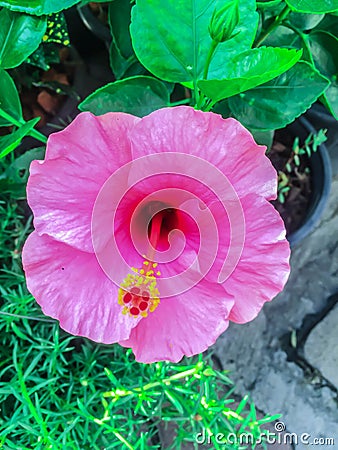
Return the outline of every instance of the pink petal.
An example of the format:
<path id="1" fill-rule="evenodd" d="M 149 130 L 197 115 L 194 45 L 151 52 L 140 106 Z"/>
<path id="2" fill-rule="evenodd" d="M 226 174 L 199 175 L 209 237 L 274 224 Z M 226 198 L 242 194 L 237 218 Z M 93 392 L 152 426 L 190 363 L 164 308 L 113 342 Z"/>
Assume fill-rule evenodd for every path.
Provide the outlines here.
<path id="1" fill-rule="evenodd" d="M 229 312 L 233 304 L 233 300 L 227 296 L 221 286 L 203 280 L 196 287 L 185 293 L 175 297 L 163 299 L 155 311 L 149 314 L 147 318 L 139 323 L 132 331 L 129 339 L 121 342 L 121 345 L 132 348 L 137 361 L 147 363 L 163 360 L 178 362 L 184 355 L 189 356 L 202 352 L 212 345 L 221 333 L 227 328 Z"/>
<path id="2" fill-rule="evenodd" d="M 120 188 L 124 189 L 124 176 L 116 178 L 112 176 L 105 184 L 96 200 L 92 218 L 92 237 L 95 250 L 99 263 L 106 274 L 118 283 L 122 282 L 131 267 L 141 268 L 144 260 L 149 253 L 150 244 L 148 234 L 148 227 L 150 218 L 165 205 L 180 209 L 180 204 L 192 195 L 187 195 L 179 189 L 168 189 L 164 191 L 160 191 L 152 184 L 154 192 L 147 196 L 138 189 L 130 189 L 120 202 L 121 193 Z M 173 231 L 163 239 L 161 251 L 156 251 L 156 261 L 160 263 L 174 260 L 173 265 L 177 266 L 177 260 L 184 248 L 184 233 L 189 240 L 189 233 L 194 230 L 194 223 L 187 217 L 180 225 L 182 229 L 181 232 Z M 183 253 L 188 254 L 186 249 Z"/>
<path id="3" fill-rule="evenodd" d="M 23 250 L 23 265 L 26 275 L 27 287 L 41 307 L 45 314 L 59 320 L 61 328 L 74 335 L 83 336 L 98 342 L 108 344 L 128 338 L 132 328 L 136 326 L 139 320 L 122 314 L 122 309 L 117 300 L 118 288 L 103 272 L 97 262 L 95 255 L 77 250 L 68 245 L 56 241 L 48 236 L 40 236 L 34 231 L 26 241 Z"/>
<path id="4" fill-rule="evenodd" d="M 108 176 L 121 166 L 131 160 L 130 147 L 128 136 L 129 130 L 142 119 L 135 116 L 124 113 L 108 113 L 97 117 L 89 112 L 81 112 L 64 130 L 51 134 L 48 140 L 45 159 L 48 160 L 52 159 L 65 158 L 85 170 L 87 165 L 93 170 L 106 171 Z"/>
<path id="5" fill-rule="evenodd" d="M 198 111 L 190 107 L 180 106 L 178 107 L 160 109 L 143 118 L 133 129 L 130 136 L 132 143 L 132 149 L 133 159 L 154 153 L 173 152 L 181 152 L 196 156 L 210 162 L 226 175 L 240 197 L 250 193 L 263 196 L 268 199 L 276 198 L 277 175 L 269 159 L 265 155 L 265 147 L 256 144 L 251 134 L 235 119 L 223 119 L 220 115 Z"/>
<path id="6" fill-rule="evenodd" d="M 30 168 L 31 173 L 27 188 L 28 202 L 34 213 L 34 225 L 39 234 L 47 234 L 58 240 L 69 244 L 81 250 L 93 251 L 90 232 L 91 222 L 91 215 L 95 199 L 100 189 L 108 177 L 120 166 L 130 161 L 131 157 L 128 135 L 129 131 L 139 119 L 127 114 L 119 113 L 110 113 L 100 117 L 96 117 L 89 113 L 81 113 L 65 130 L 51 135 L 48 141 L 46 161 L 33 161 Z"/>
<path id="7" fill-rule="evenodd" d="M 290 248 L 285 236 L 285 228 L 282 220 L 278 213 L 271 204 L 257 197 L 251 195 L 242 199 L 242 203 L 246 221 L 246 230 L 245 243 L 240 260 L 235 269 L 223 285 L 227 292 L 235 297 L 235 303 L 230 315 L 230 320 L 239 323 L 243 323 L 253 320 L 259 313 L 265 302 L 272 300 L 283 288 L 288 278 L 290 271 L 289 261 L 290 253 Z"/>

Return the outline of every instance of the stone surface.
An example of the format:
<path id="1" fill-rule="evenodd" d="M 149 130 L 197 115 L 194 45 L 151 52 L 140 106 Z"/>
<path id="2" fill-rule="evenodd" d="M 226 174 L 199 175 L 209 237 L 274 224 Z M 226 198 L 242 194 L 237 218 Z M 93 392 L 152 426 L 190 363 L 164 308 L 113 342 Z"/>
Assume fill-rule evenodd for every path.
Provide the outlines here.
<path id="1" fill-rule="evenodd" d="M 338 289 L 338 176 L 333 180 L 329 202 L 323 217 L 315 231 L 303 240 L 299 245 L 292 249 L 291 266 L 291 274 L 288 282 L 283 292 L 273 300 L 270 304 L 266 304 L 265 311 L 269 327 L 269 333 L 279 337 L 291 330 L 300 328 L 303 320 L 306 315 L 320 312 L 325 305 L 326 299 Z"/>
<path id="2" fill-rule="evenodd" d="M 322 219 L 313 233 L 292 250 L 290 278 L 283 292 L 270 303 L 266 304 L 262 312 L 253 322 L 243 325 L 232 324 L 229 328 L 218 340 L 215 345 L 216 353 L 225 369 L 231 370 L 230 376 L 236 385 L 238 394 L 242 396 L 248 393 L 258 408 L 268 414 L 283 414 L 281 419 L 290 433 L 296 433 L 297 449 L 308 449 L 309 445 L 301 442 L 302 434 L 307 433 L 310 445 L 317 438 L 334 438 L 334 444 L 317 446 L 317 448 L 338 448 L 338 399 L 337 390 L 325 385 L 326 381 L 318 377 L 314 377 L 293 361 L 288 360 L 288 356 L 282 348 L 282 337 L 294 330 L 302 329 L 305 317 L 310 314 L 319 314 L 326 307 L 328 298 L 338 290 L 338 175 L 333 180 L 329 202 Z M 316 338 L 312 338 L 305 356 L 311 365 L 309 353 L 310 346 L 313 354 L 337 352 L 337 339 L 326 339 L 325 333 L 317 331 Z M 338 327 L 338 312 L 334 326 L 330 324 L 333 336 Z M 325 321 L 322 329 L 327 331 L 328 326 Z M 338 362 L 333 370 L 338 375 Z M 335 157 L 338 161 L 338 151 Z"/>
<path id="3" fill-rule="evenodd" d="M 330 381 L 336 388 L 338 391 L 338 304 L 329 313 L 310 333 L 306 341 L 304 349 L 305 357 L 309 363 L 320 371 L 322 375 Z"/>
<path id="4" fill-rule="evenodd" d="M 266 349 L 266 341 L 265 337 L 266 329 L 266 318 L 263 311 L 254 321 L 242 325 L 230 324 L 228 329 L 224 334 L 220 336 L 215 345 L 216 353 L 221 361 L 223 368 L 230 371 L 229 377 L 235 381 L 236 385 L 239 390 L 246 390 L 255 383 L 257 374 L 256 370 L 251 370 L 252 363 L 255 362 L 258 366 L 260 360 L 264 354 Z"/>

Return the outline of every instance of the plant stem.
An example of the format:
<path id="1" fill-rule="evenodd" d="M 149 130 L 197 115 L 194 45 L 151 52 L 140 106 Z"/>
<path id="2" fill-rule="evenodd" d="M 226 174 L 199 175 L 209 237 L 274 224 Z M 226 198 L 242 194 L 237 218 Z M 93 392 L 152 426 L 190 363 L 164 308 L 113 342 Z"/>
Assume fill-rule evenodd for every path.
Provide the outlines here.
<path id="1" fill-rule="evenodd" d="M 14 125 L 18 127 L 22 127 L 25 123 L 24 121 L 20 121 L 16 119 L 6 112 L 0 108 L 0 116 L 4 118 L 6 120 L 10 122 Z M 38 131 L 34 129 L 32 129 L 28 134 L 41 142 L 45 144 L 47 143 L 47 137 Z"/>
<path id="2" fill-rule="evenodd" d="M 205 107 L 204 111 L 207 112 L 211 111 L 211 109 L 216 105 L 214 104 L 218 103 L 218 99 L 217 101 L 212 101 Z"/>
<path id="3" fill-rule="evenodd" d="M 1 315 L 4 316 L 11 317 L 19 319 L 25 319 L 38 321 L 52 323 L 56 323 L 55 320 L 51 320 L 43 318 L 27 316 L 23 315 L 14 314 L 6 312 L 0 311 L 0 317 Z"/>
<path id="4" fill-rule="evenodd" d="M 212 40 L 212 42 L 208 53 L 206 62 L 203 75 L 203 79 L 207 79 L 207 77 L 211 61 L 213 57 L 215 51 L 219 43 L 219 42 Z"/>
<path id="5" fill-rule="evenodd" d="M 279 15 L 277 16 L 275 20 L 262 34 L 254 46 L 259 47 L 272 32 L 279 26 L 288 15 L 291 11 L 290 7 L 286 5 Z"/>
<path id="6" fill-rule="evenodd" d="M 294 27 L 291 23 L 287 25 L 287 27 L 296 33 L 299 37 L 304 45 L 305 48 L 310 62 L 314 67 L 315 65 L 311 50 L 309 43 L 309 40 L 306 34 L 302 32 L 295 27 Z"/>
<path id="7" fill-rule="evenodd" d="M 178 373 L 160 381 L 149 383 L 141 387 L 137 387 L 132 390 L 117 389 L 116 391 L 107 392 L 102 396 L 107 397 L 122 397 L 147 390 L 156 387 L 169 384 L 173 381 L 187 377 L 193 375 L 198 374 L 204 366 L 198 363 L 195 367 Z"/>
<path id="8" fill-rule="evenodd" d="M 199 104 L 200 98 L 199 99 L 199 94 L 197 86 L 197 82 L 196 78 L 194 78 L 193 83 L 193 96 L 195 105 Z"/>
<path id="9" fill-rule="evenodd" d="M 211 62 L 214 55 L 216 49 L 219 43 L 219 42 L 212 40 L 212 42 L 207 56 L 206 63 L 204 69 L 203 75 L 203 79 L 207 79 L 208 74 Z M 205 99 L 205 95 L 202 93 L 196 103 L 195 109 L 201 109 L 203 102 Z M 197 89 L 197 88 L 198 87 L 194 88 Z"/>
<path id="10" fill-rule="evenodd" d="M 171 107 L 176 106 L 188 104 L 191 102 L 191 98 L 188 98 L 175 102 L 170 103 L 170 105 Z"/>

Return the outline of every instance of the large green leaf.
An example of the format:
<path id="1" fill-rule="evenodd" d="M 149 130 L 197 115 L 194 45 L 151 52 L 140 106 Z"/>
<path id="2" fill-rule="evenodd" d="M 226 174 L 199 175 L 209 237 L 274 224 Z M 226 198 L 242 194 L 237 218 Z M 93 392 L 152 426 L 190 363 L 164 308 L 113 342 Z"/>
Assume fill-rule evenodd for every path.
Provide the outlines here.
<path id="1" fill-rule="evenodd" d="M 286 0 L 286 2 L 292 10 L 299 12 L 316 14 L 332 12 L 338 10 L 338 0 Z"/>
<path id="2" fill-rule="evenodd" d="M 269 47 L 270 48 L 262 47 L 249 50 L 234 58 L 231 62 L 226 71 L 225 76 L 222 80 L 199 80 L 198 85 L 201 90 L 206 96 L 214 101 L 219 101 L 245 91 L 251 89 L 276 77 L 290 68 L 301 58 L 301 51 Z"/>
<path id="3" fill-rule="evenodd" d="M 338 72 L 338 39 L 334 36 L 326 32 L 319 31 L 310 33 L 309 38 L 309 42 L 313 59 L 316 66 L 322 74 L 326 76 L 331 81 L 330 85 L 324 94 L 327 106 L 328 106 L 332 114 L 338 119 L 338 82 L 337 78 Z"/>
<path id="4" fill-rule="evenodd" d="M 110 50 L 110 64 L 116 78 L 119 79 L 123 77 L 138 75 L 145 73 L 145 69 L 138 61 L 134 51 L 132 45 L 129 29 L 131 18 L 131 3 L 124 0 L 115 0 L 110 3 L 109 8 L 109 22 L 112 38 Z"/>
<path id="5" fill-rule="evenodd" d="M 291 12 L 288 17 L 288 19 L 293 26 L 300 30 L 311 30 L 317 26 L 323 19 L 325 16 L 325 14 L 309 14 L 303 13 Z"/>
<path id="6" fill-rule="evenodd" d="M 19 65 L 31 54 L 37 49 L 46 31 L 46 18 L 41 18 L 15 12 L 10 11 L 4 8 L 0 12 L 0 66 L 4 68 L 12 68 Z"/>
<path id="7" fill-rule="evenodd" d="M 282 0 L 262 0 L 256 2 L 258 8 L 262 10 L 266 10 L 273 9 L 280 5 L 282 2 Z"/>
<path id="8" fill-rule="evenodd" d="M 294 48 L 301 49 L 302 47 L 302 41 L 299 35 L 294 31 L 286 26 L 280 25 L 273 31 L 269 35 L 264 42 L 267 46 L 280 47 Z"/>
<path id="9" fill-rule="evenodd" d="M 59 12 L 72 6 L 81 0 L 16 0 L 0 0 L 0 5 L 14 11 L 24 12 L 29 14 L 38 15 L 44 15 Z"/>
<path id="10" fill-rule="evenodd" d="M 175 82 L 185 82 L 202 79 L 207 57 L 212 41 L 208 31 L 208 27 L 213 11 L 224 5 L 224 0 L 138 0 L 132 11 L 131 33 L 134 50 L 138 58 L 145 67 L 156 76 L 165 80 Z M 258 22 L 258 15 L 255 11 L 256 6 L 254 0 L 241 0 L 240 5 L 240 20 L 238 25 L 235 29 L 236 36 L 226 42 L 219 44 L 216 50 L 209 69 L 209 78 L 222 78 L 228 61 L 236 55 L 250 48 L 254 39 Z"/>
<path id="11" fill-rule="evenodd" d="M 28 135 L 35 125 L 41 118 L 35 118 L 27 122 L 15 131 L 10 134 L 4 136 L 0 136 L 0 158 L 2 158 L 8 154 L 16 148 L 21 142 L 24 137 Z"/>
<path id="12" fill-rule="evenodd" d="M 326 14 L 324 18 L 319 24 L 316 28 L 316 32 L 318 30 L 322 31 L 326 31 L 332 34 L 337 37 L 338 37 L 338 13 L 337 11 L 337 15 L 330 14 Z"/>
<path id="13" fill-rule="evenodd" d="M 13 117 L 15 120 L 20 121 L 22 120 L 22 111 L 19 96 L 15 85 L 12 79 L 6 71 L 0 68 L 0 126 L 10 126 L 14 123 L 7 118 L 7 116 Z"/>
<path id="14" fill-rule="evenodd" d="M 288 71 L 271 81 L 254 89 L 230 98 L 228 101 L 233 115 L 242 123 L 250 129 L 263 130 L 282 128 L 303 113 L 313 104 L 329 85 L 329 81 L 324 77 L 312 66 L 306 62 L 299 62 Z"/>
<path id="15" fill-rule="evenodd" d="M 151 77 L 143 76 L 137 76 L 110 83 L 96 91 L 84 100 L 79 106 L 80 111 L 89 111 L 96 115 L 100 115 L 108 112 L 115 111 L 126 112 L 141 117 L 145 116 L 155 110 L 165 107 L 169 105 L 169 92 L 166 86 L 160 81 Z"/>

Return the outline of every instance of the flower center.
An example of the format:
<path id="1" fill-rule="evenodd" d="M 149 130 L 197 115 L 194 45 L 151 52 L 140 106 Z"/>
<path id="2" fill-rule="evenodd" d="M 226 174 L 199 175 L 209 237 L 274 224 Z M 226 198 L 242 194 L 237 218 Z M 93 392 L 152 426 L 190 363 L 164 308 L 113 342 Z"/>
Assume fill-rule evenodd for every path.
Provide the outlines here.
<path id="1" fill-rule="evenodd" d="M 145 260 L 141 269 L 132 268 L 133 273 L 128 274 L 121 284 L 118 295 L 118 303 L 123 307 L 122 312 L 124 314 L 128 314 L 135 317 L 141 316 L 146 317 L 149 312 L 153 312 L 160 302 L 159 293 L 157 288 L 156 277 L 162 274 L 158 271 L 153 271 L 157 268 L 157 263 L 152 263 L 147 260 Z"/>
<path id="2" fill-rule="evenodd" d="M 157 263 L 150 262 L 154 259 L 156 250 L 158 246 L 161 234 L 161 227 L 165 224 L 164 220 L 168 213 L 166 209 L 155 214 L 150 223 L 148 231 L 149 235 L 150 246 L 147 259 L 144 260 L 141 268 L 132 268 L 133 273 L 129 273 L 122 283 L 118 293 L 118 303 L 123 307 L 122 314 L 128 314 L 133 317 L 141 316 L 146 317 L 149 312 L 153 312 L 160 302 L 159 292 L 157 286 L 156 278 L 161 275 L 160 271 L 156 271 Z"/>

